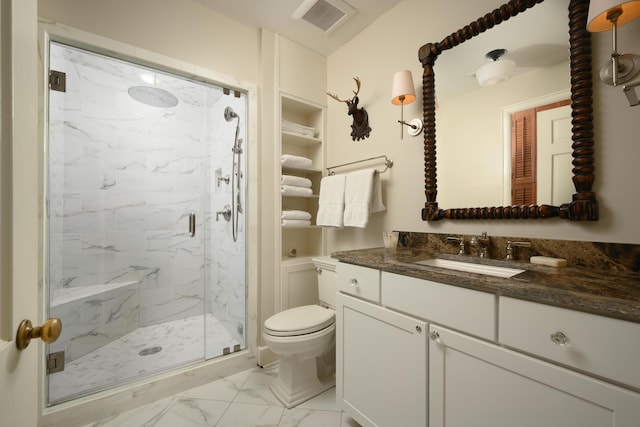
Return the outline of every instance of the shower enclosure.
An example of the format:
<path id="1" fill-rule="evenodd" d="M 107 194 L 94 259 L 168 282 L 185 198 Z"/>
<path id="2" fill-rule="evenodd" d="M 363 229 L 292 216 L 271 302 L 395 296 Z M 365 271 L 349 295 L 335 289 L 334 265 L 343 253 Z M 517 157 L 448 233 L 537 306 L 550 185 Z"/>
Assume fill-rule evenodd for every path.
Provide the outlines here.
<path id="1" fill-rule="evenodd" d="M 244 92 L 186 78 L 51 41 L 49 48 L 50 88 L 48 93 L 47 194 L 47 282 L 49 299 L 48 315 L 61 318 L 64 327 L 60 339 L 48 346 L 48 401 L 52 405 L 180 366 L 228 354 L 246 348 L 246 320 L 245 178 L 247 149 L 241 145 L 246 136 L 247 100 Z"/>

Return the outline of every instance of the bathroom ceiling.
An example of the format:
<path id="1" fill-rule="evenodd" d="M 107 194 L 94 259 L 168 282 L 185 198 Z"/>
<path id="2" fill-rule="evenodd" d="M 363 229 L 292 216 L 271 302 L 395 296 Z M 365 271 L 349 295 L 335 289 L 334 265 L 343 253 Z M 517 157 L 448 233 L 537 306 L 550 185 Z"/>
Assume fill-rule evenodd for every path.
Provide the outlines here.
<path id="1" fill-rule="evenodd" d="M 295 19 L 291 17 L 306 0 L 193 0 L 230 18 L 255 28 L 266 28 L 315 51 L 327 55 L 331 53 L 401 1 L 402 0 L 347 0 L 346 3 L 354 9 L 355 13 L 344 20 L 332 31 L 326 32 L 302 19 Z M 320 0 L 339 7 L 346 2 L 343 0 Z"/>

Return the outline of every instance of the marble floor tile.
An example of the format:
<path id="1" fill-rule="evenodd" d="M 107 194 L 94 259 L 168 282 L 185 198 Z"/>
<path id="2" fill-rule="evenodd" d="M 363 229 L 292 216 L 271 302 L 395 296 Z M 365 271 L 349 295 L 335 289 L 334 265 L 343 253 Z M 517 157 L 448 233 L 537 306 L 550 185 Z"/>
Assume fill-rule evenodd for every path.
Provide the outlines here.
<path id="1" fill-rule="evenodd" d="M 283 407 L 284 405 L 278 400 L 269 387 L 277 376 L 277 368 L 272 366 L 261 369 L 255 370 L 249 377 L 236 397 L 234 402 L 264 405 Z"/>
<path id="2" fill-rule="evenodd" d="M 49 402 L 56 403 L 64 401 L 71 397 L 82 396 L 107 387 L 146 375 L 163 371 L 195 361 L 202 360 L 208 355 L 222 354 L 223 347 L 233 347 L 238 342 L 220 324 L 214 316 L 208 314 L 204 316 L 196 316 L 139 328 L 124 336 L 66 365 L 64 371 L 49 376 Z M 162 351 L 141 357 L 140 350 L 156 346 L 160 347 Z M 207 332 L 206 349 L 203 341 L 205 327 Z"/>
<path id="3" fill-rule="evenodd" d="M 341 413 L 333 411 L 324 411 L 309 409 L 304 409 L 297 407 L 285 411 L 279 424 L 278 427 L 332 427 L 339 426 L 341 421 Z"/>
<path id="4" fill-rule="evenodd" d="M 257 367 L 234 374 L 159 401 L 90 424 L 84 427 L 263 427 L 359 427 L 358 423 L 340 410 L 335 401 L 335 388 L 330 389 L 318 396 L 291 409 L 285 409 L 269 389 L 269 384 L 277 377 L 277 363 L 264 368 Z"/>
<path id="5" fill-rule="evenodd" d="M 174 396 L 156 401 L 149 404 L 120 413 L 86 425 L 85 427 L 130 427 L 155 426 L 158 421 L 167 414 L 172 407 L 178 400 L 179 396 Z"/>
<path id="6" fill-rule="evenodd" d="M 340 408 L 338 406 L 336 402 L 335 391 L 335 387 L 307 401 L 300 404 L 295 408 L 305 409 L 325 411 L 335 411 L 340 412 Z"/>
<path id="7" fill-rule="evenodd" d="M 159 427 L 188 427 L 215 426 L 219 421 L 231 403 L 223 401 L 185 398 L 180 398 L 171 408 L 169 411 L 164 414 L 154 426 Z"/>
<path id="8" fill-rule="evenodd" d="M 277 427 L 282 417 L 284 407 L 239 403 L 232 403 L 229 407 L 216 427 L 253 427 L 257 426 L 266 427 Z"/>
<path id="9" fill-rule="evenodd" d="M 225 378 L 194 388 L 183 393 L 181 397 L 185 398 L 202 399 L 217 400 L 227 402 L 232 402 L 239 392 L 246 379 L 242 380 L 236 380 L 229 378 Z"/>

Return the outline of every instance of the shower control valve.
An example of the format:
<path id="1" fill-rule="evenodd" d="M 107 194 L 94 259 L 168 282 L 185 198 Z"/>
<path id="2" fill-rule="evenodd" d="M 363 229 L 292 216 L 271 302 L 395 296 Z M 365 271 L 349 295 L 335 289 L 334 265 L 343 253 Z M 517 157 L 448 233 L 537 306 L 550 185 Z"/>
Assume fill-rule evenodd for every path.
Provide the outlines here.
<path id="1" fill-rule="evenodd" d="M 218 211 L 216 213 L 216 221 L 219 221 L 219 215 L 222 215 L 223 217 L 226 221 L 230 221 L 231 217 L 231 207 L 228 205 L 224 205 L 226 206 L 222 209 L 224 210 Z"/>

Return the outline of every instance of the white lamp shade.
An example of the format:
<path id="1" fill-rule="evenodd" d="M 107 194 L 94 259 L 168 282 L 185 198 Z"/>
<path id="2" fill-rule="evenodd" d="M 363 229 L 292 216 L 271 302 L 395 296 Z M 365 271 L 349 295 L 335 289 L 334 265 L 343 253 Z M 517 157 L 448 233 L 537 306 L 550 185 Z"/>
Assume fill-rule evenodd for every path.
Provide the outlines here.
<path id="1" fill-rule="evenodd" d="M 494 85 L 510 79 L 513 72 L 516 66 L 515 62 L 511 60 L 496 60 L 485 64 L 478 68 L 475 74 L 480 86 L 485 87 Z"/>
<path id="2" fill-rule="evenodd" d="M 591 0 L 590 3 L 587 22 L 587 30 L 591 32 L 598 32 L 607 31 L 612 29 L 612 23 L 607 18 L 607 12 L 611 9 L 618 7 L 622 9 L 622 13 L 617 20 L 617 26 L 622 26 L 640 16 L 640 0 L 636 0 L 623 2 L 619 0 Z"/>
<path id="3" fill-rule="evenodd" d="M 392 98 L 391 102 L 395 105 L 408 104 L 415 101 L 416 97 L 411 70 L 403 70 L 395 73 L 393 78 L 392 93 Z"/>

